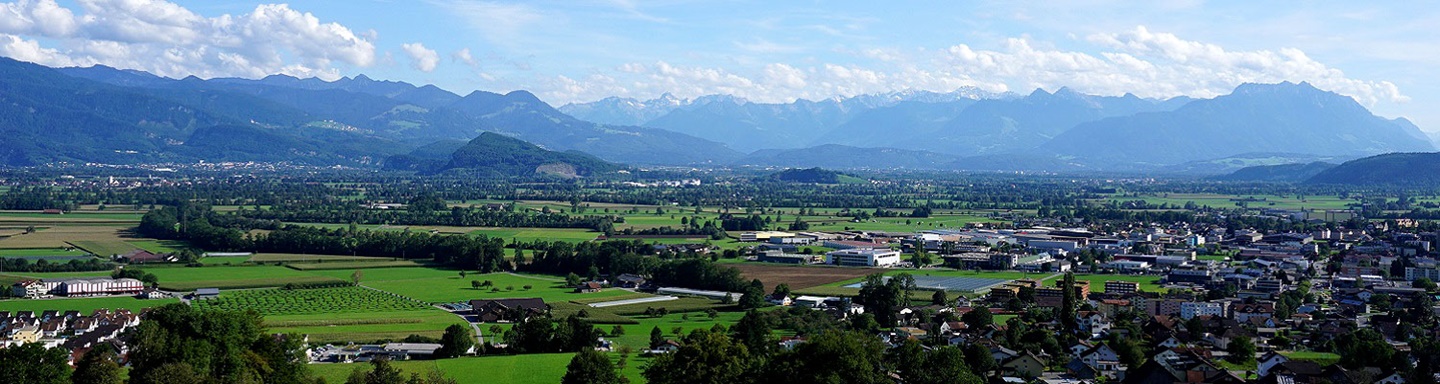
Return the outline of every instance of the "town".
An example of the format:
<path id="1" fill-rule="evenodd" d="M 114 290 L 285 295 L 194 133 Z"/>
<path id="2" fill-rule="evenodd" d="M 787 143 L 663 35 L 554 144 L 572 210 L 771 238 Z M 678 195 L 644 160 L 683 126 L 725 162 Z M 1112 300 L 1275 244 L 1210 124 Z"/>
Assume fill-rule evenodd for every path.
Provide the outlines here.
<path id="1" fill-rule="evenodd" d="M 875 371 L 882 382 L 1164 383 L 1257 382 L 1407 383 L 1433 379 L 1436 280 L 1440 280 L 1436 226 L 1377 198 L 1250 194 L 1232 197 L 1180 192 L 1115 193 L 1101 181 L 1051 193 L 1072 196 L 1060 204 L 1036 202 L 1009 207 L 954 204 L 880 208 L 683 206 L 534 199 L 446 201 L 424 196 L 307 205 L 308 196 L 343 194 L 366 185 L 295 191 L 276 206 L 125 203 L 219 182 L 146 175 L 98 180 L 116 203 L 103 210 L 81 191 L 98 189 L 85 178 L 58 178 L 74 185 L 57 212 L 10 210 L 0 214 L 10 231 L 0 241 L 0 274 L 10 286 L 0 304 L 0 343 L 9 351 L 63 351 L 59 364 L 77 373 L 95 368 L 83 356 L 100 349 L 141 383 L 161 371 L 134 357 L 147 319 L 197 313 L 247 313 L 268 328 L 257 335 L 295 345 L 297 364 L 338 383 L 357 373 L 397 369 L 467 383 L 475 371 L 524 362 L 548 366 L 544 383 L 579 373 L 654 383 L 689 382 L 701 375 L 732 375 L 720 382 L 762 381 L 829 353 L 873 354 L 872 366 L 838 366 Z M 613 184 L 614 191 L 664 191 L 702 196 L 735 187 L 721 183 L 664 183 Z M 735 372 L 686 372 L 706 352 L 750 360 Z M 546 220 L 562 227 L 494 228 L 430 222 L 432 214 L 479 222 Z M 348 225 L 327 225 L 319 210 L 344 206 L 355 214 Z M 1121 181 L 1126 189 L 1182 189 L 1190 184 Z M 35 189 L 16 184 L 8 193 L 12 205 L 29 204 Z M 237 198 L 262 181 L 223 181 Z M 795 184 L 775 196 L 828 190 L 825 186 Z M 1428 196 L 1400 196 L 1402 203 L 1429 207 Z M 980 183 L 1049 183 L 1008 179 Z M 896 186 L 878 183 L 865 188 L 885 190 Z"/>

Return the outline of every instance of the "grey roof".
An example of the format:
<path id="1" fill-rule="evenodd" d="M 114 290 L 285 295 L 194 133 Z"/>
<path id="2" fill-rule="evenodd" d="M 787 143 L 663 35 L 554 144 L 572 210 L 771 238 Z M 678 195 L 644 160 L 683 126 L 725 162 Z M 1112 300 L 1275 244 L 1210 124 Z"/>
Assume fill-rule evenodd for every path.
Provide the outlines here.
<path id="1" fill-rule="evenodd" d="M 195 291 L 195 295 L 217 295 L 220 293 L 220 289 L 216 288 L 200 288 Z"/>

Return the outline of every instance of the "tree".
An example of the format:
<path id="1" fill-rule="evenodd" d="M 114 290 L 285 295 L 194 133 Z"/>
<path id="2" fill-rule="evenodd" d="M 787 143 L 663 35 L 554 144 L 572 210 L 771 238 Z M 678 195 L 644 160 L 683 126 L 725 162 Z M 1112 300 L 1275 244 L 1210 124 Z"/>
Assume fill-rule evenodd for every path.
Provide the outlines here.
<path id="1" fill-rule="evenodd" d="M 1061 311 L 1058 315 L 1066 335 L 1074 335 L 1078 329 L 1078 321 L 1076 312 L 1077 300 L 1077 293 L 1075 289 L 1075 278 L 1073 272 L 1067 272 L 1064 277 L 1061 287 L 1063 291 Z"/>
<path id="2" fill-rule="evenodd" d="M 785 297 L 791 295 L 791 290 L 790 286 L 786 283 L 781 283 L 775 286 L 771 296 L 774 297 Z"/>
<path id="3" fill-rule="evenodd" d="M 969 329 L 976 330 L 982 329 L 993 324 L 993 315 L 988 308 L 982 307 L 977 307 L 966 313 L 961 316 L 961 320 L 966 323 Z"/>
<path id="4" fill-rule="evenodd" d="M 966 363 L 972 371 L 983 376 L 989 372 L 995 370 L 998 366 L 991 351 L 983 345 L 976 343 L 966 345 L 963 355 Z"/>
<path id="5" fill-rule="evenodd" d="M 346 384 L 407 384 L 400 370 L 392 365 L 389 359 L 384 357 L 371 360 L 371 370 L 360 375 L 352 373 L 351 377 L 347 380 Z M 357 372 L 361 369 L 357 367 Z"/>
<path id="6" fill-rule="evenodd" d="M 725 335 L 699 330 L 687 336 L 683 346 L 673 353 L 659 355 L 641 372 L 649 384 L 702 384 L 741 383 L 749 381 L 751 368 L 751 356 L 745 347 Z"/>
<path id="7" fill-rule="evenodd" d="M 1229 361 L 1236 364 L 1250 364 L 1255 361 L 1256 347 L 1250 337 L 1241 335 L 1232 339 L 1227 347 L 1227 351 L 1231 354 L 1228 358 Z"/>
<path id="8" fill-rule="evenodd" d="M 565 279 L 567 286 L 571 287 L 575 287 L 581 283 L 581 277 L 572 272 L 567 275 Z"/>
<path id="9" fill-rule="evenodd" d="M 946 306 L 950 304 L 946 291 L 942 289 L 935 291 L 932 295 L 932 304 L 935 305 Z"/>
<path id="10" fill-rule="evenodd" d="M 650 341 L 650 348 L 653 349 L 657 348 L 665 343 L 666 339 L 665 339 L 663 331 L 657 326 L 655 326 L 650 333 L 649 339 Z"/>
<path id="11" fill-rule="evenodd" d="M 363 271 L 358 269 L 351 274 L 351 282 L 358 285 L 361 281 L 363 277 Z"/>
<path id="12" fill-rule="evenodd" d="M 0 382 L 9 383 L 61 384 L 70 382 L 71 374 L 68 363 L 69 353 L 59 348 L 47 348 L 37 343 L 29 343 L 18 346 L 0 349 Z"/>
<path id="13" fill-rule="evenodd" d="M 874 384 L 893 383 L 886 367 L 884 353 L 886 346 L 880 339 L 871 335 L 838 331 L 825 331 L 811 337 L 809 341 L 796 347 L 794 352 L 778 356 L 773 364 L 769 364 L 763 382 L 781 382 L 801 384 L 838 383 Z"/>
<path id="14" fill-rule="evenodd" d="M 619 384 L 624 382 L 616 372 L 615 368 L 608 357 L 593 349 L 587 349 L 578 352 L 571 360 L 567 367 L 566 373 L 562 378 L 561 384 Z"/>
<path id="15" fill-rule="evenodd" d="M 451 358 L 460 356 L 466 354 L 475 344 L 470 328 L 459 324 L 452 324 L 446 328 L 441 340 L 442 347 L 436 351 L 436 356 L 440 358 Z"/>
<path id="16" fill-rule="evenodd" d="M 116 355 L 110 344 L 102 343 L 85 353 L 76 364 L 76 369 L 71 376 L 71 382 L 75 384 L 123 384 L 121 376 L 122 370 L 116 361 Z"/>
<path id="17" fill-rule="evenodd" d="M 744 345 L 753 353 L 759 355 L 765 354 L 770 350 L 772 345 L 771 341 L 772 327 L 769 317 L 755 310 L 750 310 L 737 322 L 730 328 L 735 339 Z"/>
<path id="18" fill-rule="evenodd" d="M 264 379 L 268 382 L 285 383 L 297 383 L 309 380 L 308 367 L 304 362 L 305 351 L 298 335 L 274 336 L 264 330 L 260 316 L 254 312 L 222 311 L 199 311 L 187 305 L 176 303 L 155 308 L 131 331 L 129 355 L 132 384 L 170 383 L 194 373 L 202 379 L 189 382 L 204 382 L 212 380 L 225 383 Z M 212 351 L 208 353 L 196 353 L 196 351 Z"/>
<path id="19" fill-rule="evenodd" d="M 748 310 L 762 307 L 766 305 L 763 291 L 752 286 L 747 288 L 740 298 L 737 304 L 743 310 Z"/>

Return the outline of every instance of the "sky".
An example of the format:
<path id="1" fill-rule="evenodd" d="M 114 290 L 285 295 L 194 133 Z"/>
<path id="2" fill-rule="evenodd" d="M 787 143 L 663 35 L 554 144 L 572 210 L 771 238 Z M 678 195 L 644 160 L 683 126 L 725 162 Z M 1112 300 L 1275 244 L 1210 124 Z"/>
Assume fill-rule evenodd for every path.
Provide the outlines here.
<path id="1" fill-rule="evenodd" d="M 1417 1 L 1335 1 L 1253 2 L 1161 1 L 829 1 L 543 0 L 515 1 L 417 0 L 294 1 L 286 3 L 138 0 L 17 0 L 0 3 L 0 56 L 54 66 L 108 65 L 174 77 L 260 77 L 277 74 L 328 79 L 364 74 L 372 78 L 430 84 L 455 92 L 528 90 L 555 106 L 616 96 L 649 99 L 668 92 L 683 98 L 726 93 L 758 102 L 785 102 L 907 90 L 950 91 L 963 87 L 1022 93 L 1068 87 L 1084 93 L 1162 98 L 1178 96 L 1215 97 L 1247 82 L 1307 81 L 1320 88 L 1351 96 L 1383 117 L 1408 117 L 1426 131 L 1440 132 L 1440 27 L 1440 4 Z"/>

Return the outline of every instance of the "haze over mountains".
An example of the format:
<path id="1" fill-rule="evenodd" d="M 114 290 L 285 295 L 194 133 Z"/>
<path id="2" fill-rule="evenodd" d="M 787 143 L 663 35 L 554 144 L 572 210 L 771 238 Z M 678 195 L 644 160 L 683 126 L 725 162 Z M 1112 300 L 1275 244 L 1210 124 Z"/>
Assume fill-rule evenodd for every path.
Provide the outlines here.
<path id="1" fill-rule="evenodd" d="M 168 79 L 141 72 L 101 67 L 56 69 L 0 58 L 0 135 L 0 164 L 21 166 L 55 162 L 148 163 L 171 161 L 286 161 L 319 165 L 340 164 L 401 169 L 436 166 L 486 131 L 517 138 L 553 151 L 579 151 L 610 162 L 644 165 L 748 165 L 797 167 L 1079 171 L 1226 172 L 1272 158 L 1346 160 L 1383 153 L 1435 151 L 1429 137 L 1407 120 L 1379 118 L 1350 98 L 1302 83 L 1248 84 L 1215 99 L 1143 99 L 1129 94 L 1117 97 L 1085 95 L 1066 88 L 1053 92 L 1037 90 L 1025 95 L 990 93 L 968 88 L 949 93 L 905 92 L 768 105 L 722 95 L 686 100 L 667 95 L 648 101 L 615 98 L 554 108 L 524 90 L 501 94 L 479 91 L 462 96 L 434 87 L 356 77 L 330 82 L 281 76 L 258 79 Z"/>

